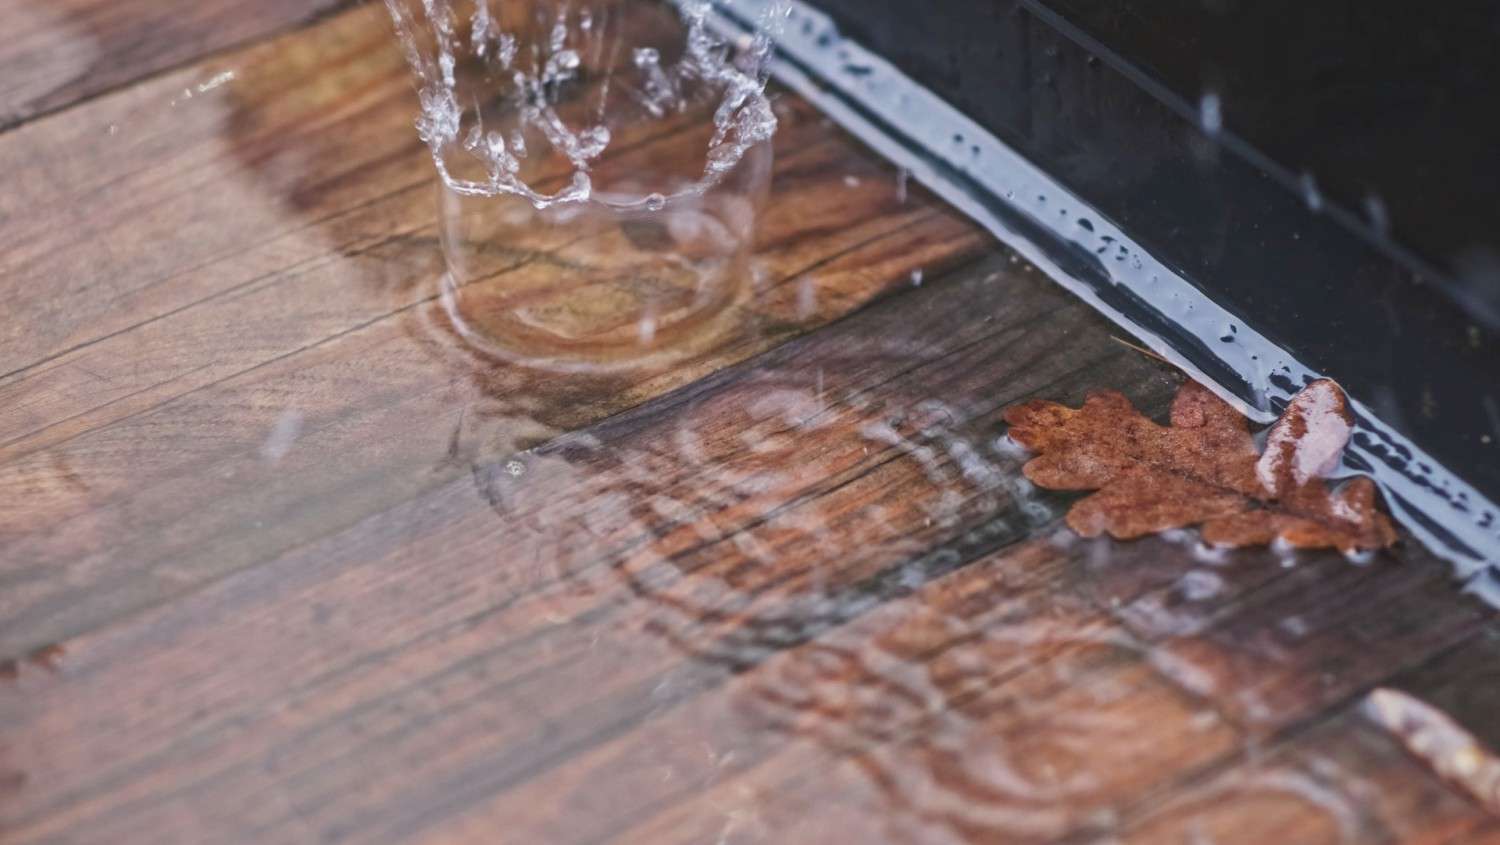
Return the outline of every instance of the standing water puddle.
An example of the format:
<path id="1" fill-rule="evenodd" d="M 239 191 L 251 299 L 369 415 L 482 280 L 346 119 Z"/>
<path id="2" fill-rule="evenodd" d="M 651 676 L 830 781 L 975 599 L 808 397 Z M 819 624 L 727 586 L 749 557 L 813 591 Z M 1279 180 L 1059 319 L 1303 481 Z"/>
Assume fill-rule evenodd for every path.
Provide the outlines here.
<path id="1" fill-rule="evenodd" d="M 1091 389 L 1113 388 L 1159 419 L 1179 376 L 1115 340 L 1099 315 L 928 192 L 928 172 L 885 164 L 800 96 L 764 91 L 766 39 L 710 32 L 719 13 L 773 27 L 756 2 L 392 2 L 407 56 L 392 42 L 385 7 L 360 4 L 180 71 L 164 71 L 0 134 L 7 163 L 85 162 L 25 176 L 0 197 L 15 278 L 0 498 L 0 824 L 10 841 L 943 842 L 1364 842 L 1469 830 L 1479 805 L 1445 784 L 1482 792 L 1496 766 L 1478 747 L 1492 743 L 1494 626 L 1415 545 L 1354 566 L 1337 555 L 1205 550 L 1191 531 L 1123 543 L 1077 539 L 1060 521 L 1075 496 L 1032 487 L 1001 412 L 1033 396 L 1077 406 Z M 852 62 L 846 70 L 871 84 L 879 68 Z M 127 22 L 143 3 L 111 6 Z"/>
<path id="2" fill-rule="evenodd" d="M 419 82 L 422 136 L 437 163 L 446 265 L 442 316 L 428 315 L 424 336 L 458 344 L 484 395 L 454 430 L 450 459 L 466 464 L 474 490 L 497 517 L 509 602 L 524 603 L 564 629 L 552 647 L 581 649 L 581 663 L 686 660 L 628 698 L 663 746 L 627 757 L 670 785 L 659 800 L 712 803 L 704 841 L 757 841 L 772 835 L 934 841 L 1032 841 L 1062 837 L 1187 836 L 1202 842 L 1236 831 L 1235 801 L 1298 825 L 1317 841 L 1359 841 L 1388 827 L 1370 806 L 1381 787 L 1360 778 L 1362 727 L 1333 729 L 1310 746 L 1259 752 L 1261 742 L 1319 699 L 1287 688 L 1356 689 L 1372 667 L 1321 675 L 1314 656 L 1338 635 L 1308 626 L 1319 595 L 1297 600 L 1298 581 L 1360 578 L 1338 557 L 1212 553 L 1184 535 L 1132 544 L 1078 541 L 1056 525 L 1068 498 L 1035 490 L 1018 472 L 1024 457 L 1003 436 L 999 410 L 1033 391 L 1071 394 L 1133 378 L 1139 393 L 1164 403 L 1172 380 L 1121 350 L 1084 314 L 1052 319 L 1067 302 L 1043 280 L 1013 266 L 946 283 L 916 268 L 910 286 L 970 303 L 972 320 L 914 318 L 893 301 L 862 314 L 846 329 L 792 343 L 680 393 L 574 434 L 527 425 L 528 407 L 484 366 L 537 368 L 568 378 L 649 378 L 652 369 L 720 350 L 753 286 L 750 250 L 765 196 L 776 117 L 765 94 L 767 34 L 727 44 L 705 26 L 714 4 L 388 2 Z M 1263 632 L 1243 644 L 1214 629 L 1245 591 L 1276 590 L 1289 584 L 1286 607 L 1254 610 Z M 684 139 L 665 159 L 631 151 L 665 134 Z M 1201 786 L 1155 801 L 1185 771 L 1205 771 Z M 798 793 L 827 787 L 843 806 L 809 807 Z M 1061 347 L 1084 371 L 1044 360 Z M 1243 753 L 1252 761 L 1220 776 L 1210 773 Z M 586 642 L 565 630 L 589 617 Z M 582 836 L 590 825 L 560 822 Z"/>

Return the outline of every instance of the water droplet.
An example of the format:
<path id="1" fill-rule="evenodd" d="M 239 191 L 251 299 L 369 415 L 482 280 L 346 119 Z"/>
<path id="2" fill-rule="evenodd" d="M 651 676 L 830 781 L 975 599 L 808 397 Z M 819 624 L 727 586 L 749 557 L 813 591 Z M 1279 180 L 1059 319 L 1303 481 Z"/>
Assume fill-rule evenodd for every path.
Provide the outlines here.
<path id="1" fill-rule="evenodd" d="M 1211 136 L 1217 135 L 1223 129 L 1223 120 L 1221 99 L 1217 93 L 1209 92 L 1203 95 L 1200 103 L 1199 112 L 1200 124 L 1205 132 Z"/>
<path id="2" fill-rule="evenodd" d="M 1182 596 L 1189 601 L 1202 601 L 1212 598 L 1217 595 L 1223 590 L 1225 583 L 1222 577 L 1212 572 L 1198 570 L 1194 570 L 1183 576 L 1179 581 L 1177 585 Z"/>
<path id="3" fill-rule="evenodd" d="M 302 431 L 304 419 L 302 412 L 295 409 L 289 409 L 280 415 L 267 438 L 262 445 L 261 454 L 266 461 L 273 464 L 277 463 L 289 453 Z"/>
<path id="4" fill-rule="evenodd" d="M 1303 172 L 1300 177 L 1299 184 L 1304 201 L 1311 210 L 1315 212 L 1320 211 L 1323 205 L 1323 198 L 1314 176 L 1309 172 Z"/>
<path id="5" fill-rule="evenodd" d="M 1390 229 L 1390 220 L 1388 210 L 1383 200 L 1377 194 L 1371 193 L 1364 198 L 1364 207 L 1371 224 L 1378 233 L 1383 236 L 1388 234 Z"/>

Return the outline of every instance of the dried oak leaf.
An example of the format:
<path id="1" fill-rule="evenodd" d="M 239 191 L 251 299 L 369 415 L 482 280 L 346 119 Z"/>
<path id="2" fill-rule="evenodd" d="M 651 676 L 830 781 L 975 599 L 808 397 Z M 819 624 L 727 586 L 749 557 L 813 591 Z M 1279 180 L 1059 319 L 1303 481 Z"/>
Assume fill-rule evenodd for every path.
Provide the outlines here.
<path id="1" fill-rule="evenodd" d="M 1161 427 L 1139 413 L 1121 393 L 1110 391 L 1091 394 L 1079 410 L 1039 399 L 1013 406 L 1003 413 L 1012 439 L 1038 454 L 1022 471 L 1033 483 L 1049 489 L 1098 491 L 1073 505 L 1066 522 L 1080 535 L 1094 537 L 1106 532 L 1121 540 L 1201 524 L 1205 542 L 1234 548 L 1278 541 L 1300 548 L 1336 548 L 1347 553 L 1388 547 L 1398 539 L 1392 523 L 1378 508 L 1376 490 L 1369 478 L 1354 478 L 1335 493 L 1323 478 L 1337 466 L 1352 431 L 1354 419 L 1342 390 L 1334 382 L 1320 379 L 1299 392 L 1269 433 L 1264 454 L 1259 455 L 1245 418 L 1206 389 L 1190 380 L 1179 391 L 1172 406 L 1170 427 Z"/>

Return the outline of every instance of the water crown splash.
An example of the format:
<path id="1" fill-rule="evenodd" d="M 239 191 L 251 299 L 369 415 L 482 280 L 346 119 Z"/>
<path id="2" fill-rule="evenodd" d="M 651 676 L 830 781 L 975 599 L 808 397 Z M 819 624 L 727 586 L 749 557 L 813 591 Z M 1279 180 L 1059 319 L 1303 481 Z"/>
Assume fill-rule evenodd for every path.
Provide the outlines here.
<path id="1" fill-rule="evenodd" d="M 417 128 L 446 186 L 456 194 L 473 197 L 519 196 L 540 210 L 558 204 L 594 200 L 619 208 L 657 209 L 678 196 L 699 196 L 739 163 L 747 150 L 772 138 L 778 122 L 765 95 L 774 26 L 786 20 L 786 4 L 773 4 L 759 15 L 756 33 L 731 44 L 710 29 L 714 13 L 734 8 L 735 0 L 385 0 L 416 81 L 421 107 Z M 626 128 L 655 123 L 666 124 L 701 111 L 714 127 L 700 162 L 693 162 L 691 177 L 674 180 L 669 188 L 641 192 L 616 190 L 596 184 L 595 165 Z M 566 170 L 560 189 L 549 191 L 539 183 L 556 179 L 558 166 Z"/>

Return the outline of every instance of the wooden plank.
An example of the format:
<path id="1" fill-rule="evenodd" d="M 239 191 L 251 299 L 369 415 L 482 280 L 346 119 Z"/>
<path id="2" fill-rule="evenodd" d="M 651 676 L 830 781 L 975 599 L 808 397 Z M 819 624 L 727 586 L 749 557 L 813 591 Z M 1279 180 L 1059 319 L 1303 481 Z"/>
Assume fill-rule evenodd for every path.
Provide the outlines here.
<path id="1" fill-rule="evenodd" d="M 0 200 L 0 281 L 17 318 L 0 333 L 0 372 L 15 373 L 42 362 L 65 363 L 56 356 L 294 268 L 314 265 L 401 231 L 401 218 L 359 215 L 368 204 L 423 183 L 419 145 L 411 134 L 412 92 L 380 8 L 373 5 L 308 30 L 160 77 L 0 137 L 0 166 L 17 177 Z M 195 88 L 232 71 L 236 77 L 200 94 Z M 19 433 L 7 428 L 6 442 Z"/>
<path id="2" fill-rule="evenodd" d="M 684 696 L 734 674 L 736 660 L 754 660 L 836 627 L 912 585 L 1019 536 L 1055 514 L 1041 501 L 1009 504 L 1001 473 L 965 480 L 959 464 L 984 458 L 984 440 L 959 439 L 966 421 L 991 430 L 1002 404 L 1064 377 L 1078 393 L 1077 363 L 1047 356 L 1066 337 L 1115 384 L 1136 380 L 1165 397 L 1171 383 L 1102 334 L 1079 331 L 1099 320 L 1039 278 L 995 276 L 993 269 L 888 302 L 693 390 L 524 456 L 519 478 L 505 461 L 479 464 L 437 490 L 115 629 L 70 641 L 54 675 L 23 666 L 5 714 L 12 764 L 29 774 L 3 823 L 22 841 L 79 827 L 135 839 L 174 822 L 286 831 L 302 817 L 319 830 L 417 825 L 438 807 L 481 801 L 510 782 L 549 770 L 571 751 L 654 712 L 662 685 Z M 796 628 L 809 589 L 831 601 L 827 617 Z M 822 407 L 825 415 L 796 437 L 775 434 Z M 230 817 L 202 808 L 216 796 L 237 797 Z M 106 701 L 142 703 L 91 716 L 84 711 Z M 350 788 L 375 770 L 396 778 Z M 691 641 L 702 653 L 687 660 L 675 643 Z M 995 314 L 992 321 L 966 319 L 976 306 Z"/>
<path id="3" fill-rule="evenodd" d="M 1252 759 L 1171 797 L 1127 824 L 1125 835 L 1109 840 L 1136 843 L 1191 841 L 1237 843 L 1293 842 L 1308 843 L 1378 842 L 1435 843 L 1484 841 L 1495 832 L 1494 820 L 1422 769 L 1391 739 L 1364 721 L 1356 710 L 1345 710 L 1319 726 L 1258 759 Z"/>
<path id="4" fill-rule="evenodd" d="M 739 330 L 681 365 L 571 380 L 474 357 L 448 330 L 437 304 L 431 165 L 411 130 L 412 94 L 380 9 L 369 6 L 226 60 L 241 70 L 235 82 L 192 101 L 189 119 L 139 108 L 211 67 L 194 69 L 25 127 L 0 141 L 0 158 L 50 146 L 52 155 L 86 154 L 90 132 L 133 113 L 142 121 L 139 168 L 104 186 L 92 168 L 74 169 L 75 183 L 48 186 L 40 175 L 0 202 L 66 212 L 95 190 L 107 192 L 90 238 L 35 214 L 33 224 L 7 228 L 5 279 L 38 278 L 62 284 L 16 286 L 20 319 L 7 323 L 5 349 L 19 369 L 0 383 L 0 490 L 0 577 L 9 585 L 0 601 L 0 653 L 18 655 L 174 595 L 351 523 L 467 472 L 450 447 L 475 460 L 493 457 L 601 418 L 838 317 L 908 282 L 918 268 L 934 273 L 985 248 L 989 239 L 923 194 L 898 194 L 894 174 L 794 98 L 784 97 L 775 192 L 763 220 L 758 270 L 765 285 L 736 318 Z M 280 425 L 298 428 L 296 448 L 271 460 L 264 446 Z M 148 217 L 131 211 L 135 201 L 159 209 Z M 672 144 L 670 132 L 642 143 Z"/>
<path id="5" fill-rule="evenodd" d="M 0 828 L 8 841 L 522 841 L 1131 840 L 1321 841 L 1493 842 L 1499 829 L 1350 707 L 1376 684 L 1408 689 L 1485 734 L 1497 621 L 1447 582 L 1446 568 L 1413 547 L 1358 568 L 1333 555 L 1201 554 L 1188 534 L 1126 543 L 1076 540 L 1056 525 L 1070 497 L 1032 489 L 1001 438 L 1000 409 L 1032 394 L 1077 403 L 1089 389 L 1116 387 L 1153 413 L 1166 408 L 1177 377 L 1111 340 L 1106 324 L 919 191 L 905 199 L 894 174 L 792 97 L 782 98 L 776 190 L 762 226 L 755 293 L 731 332 L 699 356 L 652 370 L 565 378 L 495 361 L 456 341 L 435 300 L 430 164 L 409 130 L 412 96 L 377 6 L 172 74 L 0 134 L 0 168 L 21 176 L 0 202 L 0 285 L 18 316 L 0 330 L 0 568 L 0 744 Z M 625 143 L 623 156 L 667 154 L 681 138 L 671 130 Z"/>
<path id="6" fill-rule="evenodd" d="M 1153 659 L 1161 670 L 1211 700 L 1251 733 L 1266 736 L 1302 722 L 1480 633 L 1498 629 L 1493 611 L 1477 600 L 1459 595 L 1446 565 L 1413 543 L 1358 566 L 1331 552 L 1280 557 L 1260 550 L 1216 555 L 1195 547 L 1196 537 L 1184 534 L 1113 548 L 1095 569 L 1094 600 L 1111 611 L 1136 635 L 1155 645 Z"/>
<path id="7" fill-rule="evenodd" d="M 1143 625 L 1108 599 L 1120 583 L 1165 577 L 1150 555 L 1192 561 L 1171 543 L 1101 547 L 1056 536 L 1015 544 L 1054 522 L 1066 500 L 1019 483 L 1019 458 L 996 443 L 1000 408 L 1034 392 L 1074 401 L 1101 382 L 1125 388 L 1146 407 L 1163 408 L 1174 385 L 1154 364 L 1119 345 L 1081 304 L 1003 261 L 963 270 L 595 427 L 500 461 L 457 455 L 466 476 L 154 611 L 72 641 L 46 665 L 21 665 L 3 709 L 8 765 L 26 776 L 0 818 L 19 843 L 87 830 L 116 840 L 350 837 L 390 840 L 484 840 L 499 827 L 566 843 L 625 829 L 638 840 L 701 840 L 724 832 L 805 839 L 846 823 L 876 839 L 919 834 L 991 839 L 1098 833 L 1243 755 L 1234 698 L 1204 689 L 1129 628 Z M 1261 587 L 1294 576 L 1265 551 L 1238 561 Z M 1227 663 L 1234 651 L 1211 627 L 1179 635 Z M 1289 666 L 1308 663 L 1291 645 Z"/>
<path id="8" fill-rule="evenodd" d="M 417 106 L 403 59 L 379 4 L 369 4 L 316 27 L 184 69 L 10 134 L 0 141 L 0 162 L 19 177 L 0 200 L 0 281 L 17 318 L 0 332 L 0 370 L 11 393 L 58 395 L 101 392 L 111 401 L 152 384 L 94 380 L 92 389 L 67 378 L 73 352 L 233 295 L 301 277 L 346 259 L 366 258 L 367 272 L 407 253 L 411 282 L 430 264 L 433 170 L 412 126 Z M 0 442 L 14 448 L 35 426 L 94 408 L 95 404 L 35 407 L 0 434 Z M 135 346 L 109 348 L 110 358 L 142 358 L 157 377 L 169 352 L 191 358 L 160 339 L 132 339 Z M 15 380 L 41 369 L 51 375 L 40 383 Z M 179 337 L 197 327 L 177 327 Z"/>
<path id="9" fill-rule="evenodd" d="M 1036 540 L 982 558 L 809 643 L 776 655 L 713 694 L 705 695 L 527 784 L 447 821 L 433 833 L 433 841 L 474 841 L 503 822 L 539 841 L 588 841 L 613 832 L 621 841 L 681 843 L 739 839 L 793 841 L 1047 841 L 1110 824 L 1113 804 L 1238 747 L 1235 729 L 1151 672 L 1131 638 L 1067 590 L 1069 552 Z M 662 778 L 631 777 L 627 772 L 660 771 Z"/>
<path id="10" fill-rule="evenodd" d="M 1491 749 L 1500 749 L 1500 683 L 1500 626 L 1490 625 L 1462 644 L 1395 678 L 1389 685 L 1412 695 L 1444 712 Z"/>
<path id="11" fill-rule="evenodd" d="M 973 730 L 945 744 L 981 758 L 988 752 L 999 756 L 993 791 L 964 767 L 962 754 L 935 773 L 928 757 L 906 758 L 864 779 L 844 776 L 836 754 L 818 758 L 793 750 L 754 773 L 724 773 L 725 783 L 667 805 L 629 841 L 700 841 L 743 829 L 748 837 L 813 841 L 829 830 L 856 831 L 855 838 L 882 840 L 1085 841 L 1115 842 L 1211 841 L 1216 842 L 1489 841 L 1496 821 L 1459 791 L 1441 782 L 1355 706 L 1327 722 L 1325 694 L 1289 679 L 1305 677 L 1317 665 L 1323 686 L 1346 692 L 1380 674 L 1369 667 L 1383 659 L 1391 670 L 1405 662 L 1422 662 L 1423 645 L 1387 632 L 1366 639 L 1303 635 L 1279 648 L 1273 666 L 1224 678 L 1214 670 L 1240 662 L 1244 651 L 1265 655 L 1241 616 L 1255 613 L 1254 591 L 1288 578 L 1271 553 L 1242 553 L 1237 561 L 1215 560 L 1212 567 L 1175 542 L 1059 544 L 1077 571 L 1046 589 L 1110 611 L 1125 627 L 1107 638 L 1156 670 L 1156 679 L 1194 706 L 1176 710 L 1151 696 L 1153 705 L 1107 726 L 1096 740 L 1079 728 L 1068 734 L 1098 758 L 1105 783 L 1110 773 L 1126 773 L 1134 787 L 1097 804 L 1056 792 L 1018 793 L 1014 768 L 1021 763 L 1004 743 L 1039 732 L 1031 722 L 1004 722 Z M 1134 741 L 1151 750 L 1191 741 L 1194 731 L 1230 730 L 1238 735 L 1244 723 L 1242 739 L 1207 756 L 1150 763 L 1148 754 L 1129 751 Z M 1131 670 L 1118 665 L 1079 673 L 1039 648 L 1033 656 L 1083 689 L 1130 685 Z M 1323 724 L 1268 737 L 1264 715 L 1244 706 L 1239 696 L 1256 703 L 1281 684 L 1301 691 L 1299 700 L 1278 689 L 1275 716 Z M 1040 711 L 1066 719 L 1099 715 L 1101 707 L 1031 690 L 1023 696 Z M 1411 585 L 1398 566 L 1367 573 L 1375 610 L 1390 609 L 1409 620 L 1411 609 L 1381 602 L 1388 590 Z M 1170 597 L 1161 605 L 1113 601 L 1172 569 Z M 1261 569 L 1252 587 L 1239 589 L 1232 577 L 1215 592 L 1204 585 L 1227 565 Z M 809 719 L 788 730 L 799 738 L 824 731 L 847 737 L 837 719 Z M 1473 612 L 1449 587 L 1446 606 L 1423 601 L 1420 609 L 1441 616 Z M 901 696 L 871 694 L 867 707 L 888 713 Z M 1441 669 L 1447 656 L 1426 669 L 1459 690 L 1469 687 Z M 1059 615 L 1063 631 L 1074 618 L 1090 618 L 1075 607 Z M 925 660 L 931 674 L 947 655 L 935 648 Z M 912 732 L 921 743 L 940 744 L 931 733 Z M 1281 589 L 1306 589 L 1308 583 L 1291 578 Z M 812 672 L 796 679 L 813 688 L 819 678 Z M 1407 564 L 1441 574 L 1440 563 Z M 1015 579 L 992 573 L 988 577 L 1012 587 Z M 944 699 L 939 713 L 964 705 Z M 860 757 L 847 741 L 834 746 Z M 503 814 L 489 810 L 484 817 L 493 822 Z M 789 683 L 782 694 L 797 701 Z"/>
<path id="12" fill-rule="evenodd" d="M 1015 473 L 1020 459 L 996 441 L 1001 407 L 1034 393 L 1072 401 L 1101 383 L 1123 388 L 1145 407 L 1161 410 L 1175 385 L 1155 364 L 1113 342 L 1099 319 L 1044 281 L 1002 260 L 956 272 L 615 418 L 508 458 L 454 455 L 464 475 L 162 607 L 66 643 L 64 653 L 21 665 L 0 706 L 8 766 L 25 777 L 0 814 L 17 843 L 89 833 L 121 841 L 346 837 L 382 841 L 488 841 L 501 826 L 549 841 L 586 841 L 623 829 L 638 841 L 704 841 L 725 833 L 803 841 L 840 828 L 872 837 L 1029 838 L 1102 833 L 1149 818 L 1158 801 L 1243 758 L 1242 707 L 1157 652 L 1200 641 L 1205 666 L 1232 664 L 1236 645 L 1209 624 L 1160 646 L 1139 635 L 1142 601 L 1110 602 L 1127 587 L 1208 570 L 1170 542 L 1099 546 L 1050 535 L 1065 498 L 1030 489 Z M 1394 668 L 1423 642 L 1338 640 L 1287 647 L 1290 667 L 1336 658 L 1333 648 L 1379 651 Z M 1285 570 L 1266 552 L 1239 560 L 1249 584 L 1274 585 L 1313 566 Z M 1382 580 L 1402 567 L 1343 567 Z M 1256 589 L 1230 602 L 1253 607 Z"/>
<path id="13" fill-rule="evenodd" d="M 12 133 L 0 143 L 0 160 L 21 177 L 5 202 L 4 280 L 23 325 L 8 325 L 0 354 L 6 372 L 20 371 L 82 346 L 295 268 L 318 264 L 405 231 L 405 218 L 362 213 L 370 203 L 428 184 L 419 144 L 411 133 L 412 93 L 379 7 L 371 6 L 299 34 L 175 73 Z M 182 89 L 237 67 L 235 80 L 186 99 Z M 111 144 L 98 143 L 115 128 Z"/>
<path id="14" fill-rule="evenodd" d="M 134 0 L 0 0 L 0 20 L 6 21 L 6 38 L 0 45 L 0 132 L 41 114 L 52 112 L 185 63 L 304 24 L 351 4 L 346 0 L 260 0 L 252 3 L 218 0 L 179 4 Z"/>

